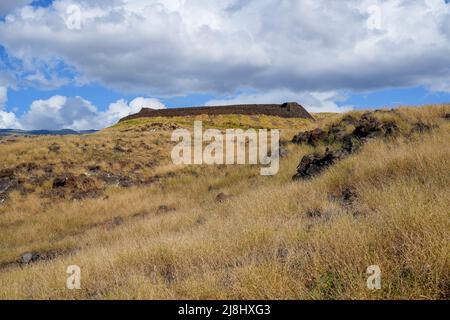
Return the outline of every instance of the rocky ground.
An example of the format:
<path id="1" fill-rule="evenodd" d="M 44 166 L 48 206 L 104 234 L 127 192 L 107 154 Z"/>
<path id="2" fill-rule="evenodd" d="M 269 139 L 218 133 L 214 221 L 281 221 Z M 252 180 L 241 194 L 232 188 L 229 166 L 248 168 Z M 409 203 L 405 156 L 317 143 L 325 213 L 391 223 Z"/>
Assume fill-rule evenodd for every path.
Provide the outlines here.
<path id="1" fill-rule="evenodd" d="M 420 121 L 412 124 L 407 130 L 403 130 L 392 120 L 383 121 L 376 118 L 376 113 L 392 114 L 396 115 L 396 110 L 385 111 L 381 111 L 363 113 L 360 117 L 348 116 L 345 117 L 337 123 L 331 125 L 328 130 L 317 128 L 311 131 L 301 132 L 293 137 L 292 143 L 297 144 L 308 144 L 312 146 L 324 145 L 328 146 L 323 154 L 317 153 L 308 154 L 303 157 L 297 169 L 297 173 L 293 176 L 293 180 L 310 178 L 342 159 L 358 151 L 364 143 L 371 139 L 379 138 L 386 139 L 390 139 L 395 138 L 401 135 L 407 138 L 411 137 L 416 133 L 425 133 L 437 128 L 437 125 L 431 125 Z M 443 118 L 448 120 L 448 113 Z M 330 147 L 334 145 L 338 145 L 338 147 Z"/>
<path id="2" fill-rule="evenodd" d="M 155 168 L 169 161 L 154 153 L 158 148 L 145 143 L 142 139 L 126 138 L 120 138 L 109 141 L 104 137 L 90 136 L 64 138 L 60 137 L 11 137 L 3 139 L 0 143 L 0 148 L 17 150 L 15 155 L 18 163 L 0 169 L 0 202 L 7 201 L 9 193 L 17 192 L 24 196 L 35 193 L 42 197 L 76 200 L 105 197 L 105 190 L 111 186 L 127 188 L 155 183 L 165 177 L 171 177 L 171 173 L 156 174 Z M 30 159 L 30 161 L 20 161 L 24 158 L 34 157 L 26 148 L 32 147 L 34 143 L 40 148 L 38 159 Z M 105 143 L 99 143 L 95 140 L 105 140 Z M 91 145 L 90 141 L 94 141 Z"/>
<path id="3" fill-rule="evenodd" d="M 91 135 L 76 136 L 4 137 L 0 139 L 0 272 L 1 298 L 68 298 L 72 299 L 143 298 L 219 298 L 242 299 L 289 298 L 317 299 L 449 298 L 448 251 L 450 162 L 450 106 L 443 106 L 318 115 L 315 121 L 246 116 L 183 118 L 135 119 Z M 204 120 L 205 127 L 282 128 L 281 164 L 279 174 L 272 177 L 261 177 L 257 166 L 175 166 L 170 162 L 171 130 L 181 127 L 191 127 L 193 120 Z M 383 290 L 371 293 L 365 286 L 365 269 L 372 264 L 380 265 L 383 271 Z M 65 269 L 72 264 L 80 265 L 83 273 L 82 290 L 75 292 L 65 289 Z"/>

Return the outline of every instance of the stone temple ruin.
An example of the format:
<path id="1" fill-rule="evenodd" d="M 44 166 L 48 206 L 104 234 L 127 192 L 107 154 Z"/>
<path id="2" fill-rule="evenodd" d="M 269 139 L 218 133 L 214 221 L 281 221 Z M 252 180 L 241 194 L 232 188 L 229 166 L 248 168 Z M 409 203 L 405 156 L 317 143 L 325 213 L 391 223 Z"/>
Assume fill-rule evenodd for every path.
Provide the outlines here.
<path id="1" fill-rule="evenodd" d="M 140 112 L 136 114 L 130 115 L 120 120 L 119 122 L 137 118 L 150 117 L 168 117 L 185 116 L 208 115 L 223 115 L 228 114 L 251 115 L 265 115 L 282 117 L 287 118 L 297 118 L 314 119 L 302 106 L 295 102 L 288 102 L 290 103 L 276 104 L 254 104 L 240 105 L 218 106 L 191 107 L 187 108 L 179 108 L 156 110 L 148 108 L 142 108 Z"/>

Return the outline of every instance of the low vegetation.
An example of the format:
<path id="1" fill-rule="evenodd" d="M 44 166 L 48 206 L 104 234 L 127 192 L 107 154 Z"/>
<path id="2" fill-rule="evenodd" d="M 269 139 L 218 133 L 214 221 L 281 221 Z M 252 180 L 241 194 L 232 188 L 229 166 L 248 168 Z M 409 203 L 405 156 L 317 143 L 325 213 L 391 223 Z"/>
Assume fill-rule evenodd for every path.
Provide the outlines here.
<path id="1" fill-rule="evenodd" d="M 362 119 L 364 111 L 345 114 L 317 114 L 316 121 L 262 116 L 203 116 L 176 118 L 133 119 L 91 135 L 55 137 L 5 137 L 0 142 L 0 299 L 338 299 L 448 299 L 450 295 L 449 235 L 450 225 L 450 105 L 438 105 L 420 108 L 400 108 L 393 111 L 370 112 L 370 116 L 383 124 L 396 124 L 395 134 L 379 135 L 360 140 L 359 148 L 311 175 L 294 181 L 301 158 L 314 153 L 322 155 L 342 147 L 342 141 L 325 138 L 291 142 L 295 135 L 318 128 L 327 132 L 346 119 Z M 172 128 L 191 127 L 194 120 L 204 120 L 204 127 L 280 128 L 286 157 L 281 158 L 280 172 L 272 177 L 259 176 L 259 166 L 174 166 L 170 160 Z M 366 268 L 377 264 L 383 273 L 381 290 L 368 290 Z M 67 268 L 70 264 L 81 267 L 81 290 L 66 289 Z M 356 127 L 353 121 L 345 121 L 341 132 L 352 133 Z"/>

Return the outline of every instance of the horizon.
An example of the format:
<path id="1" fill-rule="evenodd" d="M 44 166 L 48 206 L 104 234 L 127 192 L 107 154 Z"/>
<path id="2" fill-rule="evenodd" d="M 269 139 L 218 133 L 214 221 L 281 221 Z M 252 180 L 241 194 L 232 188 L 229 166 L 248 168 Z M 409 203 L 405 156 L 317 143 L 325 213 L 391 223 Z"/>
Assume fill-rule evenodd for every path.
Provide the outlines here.
<path id="1" fill-rule="evenodd" d="M 217 105 L 276 103 L 295 100 L 312 113 L 389 108 L 407 105 L 424 105 L 450 103 L 450 6 L 448 0 L 425 0 L 381 2 L 377 0 L 351 1 L 330 6 L 326 1 L 318 1 L 313 5 L 308 1 L 267 2 L 230 0 L 219 3 L 180 1 L 141 1 L 131 0 L 112 2 L 97 1 L 7 0 L 0 3 L 0 128 L 14 128 L 26 130 L 101 129 L 112 125 L 125 116 L 139 112 L 141 108 L 159 109 Z"/>
<path id="2" fill-rule="evenodd" d="M 48 129 L 44 128 L 38 129 L 31 129 L 31 130 L 15 128 L 0 128 L 0 132 L 8 130 L 16 131 L 20 131 L 28 133 L 43 131 L 55 132 L 69 130 L 79 133 L 85 133 L 90 131 L 97 132 L 115 125 L 118 124 L 121 119 L 118 120 L 118 121 L 109 125 L 108 126 L 96 129 L 73 129 L 68 127 L 64 127 L 59 129 Z M 401 105 L 394 107 L 388 107 L 388 106 L 376 108 L 363 108 L 356 109 L 353 111 L 367 111 L 384 110 L 391 109 L 393 110 L 404 107 L 411 107 L 422 108 L 422 107 L 446 104 L 450 104 L 450 103 L 430 103 L 432 104 L 412 105 Z M 173 107 L 167 107 L 167 109 L 184 109 L 206 107 L 218 107 L 235 106 L 235 104 L 231 104 L 229 105 L 215 105 L 207 106 Z M 335 113 L 337 114 L 346 112 L 339 112 L 323 111 L 321 112 L 308 112 L 313 115 L 315 114 L 326 113 Z M 297 102 L 301 106 L 307 110 L 307 107 L 303 106 L 302 104 Z M 258 105 L 264 105 L 264 103 L 259 103 Z M 138 113 L 143 109 L 148 107 L 143 107 Z M 132 115 L 135 113 L 131 113 L 128 115 Z M 246 105 L 252 105 L 250 104 L 243 104 Z"/>
<path id="3" fill-rule="evenodd" d="M 111 127 L 119 123 L 121 119 L 118 119 L 117 121 L 105 127 L 96 129 L 93 128 L 89 129 L 73 129 L 68 127 L 64 127 L 57 129 L 48 129 L 44 128 L 38 129 L 33 129 L 7 128 L 0 128 L 0 131 L 5 131 L 9 130 L 14 131 L 21 131 L 27 133 L 42 131 L 56 132 L 61 131 L 70 130 L 79 133 L 84 133 L 90 131 L 97 132 Z M 399 105 L 394 107 L 382 106 L 378 108 L 360 108 L 349 111 L 363 111 L 386 110 L 393 110 L 401 108 L 411 107 L 416 108 L 420 108 L 430 106 L 436 106 L 441 105 L 450 104 L 445 102 L 443 103 L 434 103 L 418 105 Z M 220 107 L 237 106 L 235 104 L 224 105 L 202 106 L 197 105 L 186 107 L 168 107 L 165 109 L 186 109 L 193 108 Z M 305 106 L 300 103 L 296 102 L 312 115 L 316 114 L 325 113 L 333 113 L 337 114 L 341 113 L 345 113 L 345 111 L 341 112 L 324 111 L 314 112 L 309 112 Z M 142 107 L 138 112 L 134 113 L 130 113 L 129 115 L 137 114 L 144 109 L 149 107 Z M 254 105 L 268 105 L 265 103 L 257 103 Z M 252 105 L 251 103 L 249 104 L 242 104 L 245 105 Z"/>

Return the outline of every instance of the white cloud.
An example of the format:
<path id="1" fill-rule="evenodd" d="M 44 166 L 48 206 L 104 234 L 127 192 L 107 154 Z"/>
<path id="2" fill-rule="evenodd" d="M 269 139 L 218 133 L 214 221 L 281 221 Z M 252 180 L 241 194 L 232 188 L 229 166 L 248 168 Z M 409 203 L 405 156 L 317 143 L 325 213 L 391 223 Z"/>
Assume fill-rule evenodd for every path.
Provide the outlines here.
<path id="1" fill-rule="evenodd" d="M 5 107 L 7 100 L 7 88 L 2 86 L 0 86 L 0 110 L 1 110 Z"/>
<path id="2" fill-rule="evenodd" d="M 108 108 L 105 112 L 99 113 L 98 119 L 98 123 L 107 126 L 116 122 L 120 119 L 128 115 L 133 114 L 139 112 L 141 108 L 162 109 L 166 108 L 159 100 L 151 98 L 137 97 L 129 103 L 122 99 L 110 104 Z"/>
<path id="3" fill-rule="evenodd" d="M 61 60 L 75 69 L 82 79 L 98 80 L 109 87 L 130 92 L 150 92 L 154 94 L 183 94 L 193 92 L 216 92 L 222 94 L 247 88 L 261 91 L 283 89 L 295 92 L 325 92 L 345 89 L 363 90 L 420 85 L 427 85 L 433 88 L 449 88 L 438 84 L 444 79 L 450 78 L 450 33 L 449 28 L 450 6 L 442 0 L 350 0 L 346 1 L 310 0 L 226 0 L 222 1 L 192 0 L 120 0 L 113 1 L 97 0 L 59 0 L 48 8 L 33 9 L 29 7 L 14 11 L 0 26 L 0 41 L 12 55 L 24 62 L 24 68 L 30 70 Z M 81 30 L 66 28 L 67 5 L 77 3 L 81 10 Z M 376 4 L 381 12 L 379 28 L 368 28 L 367 22 L 370 17 L 367 9 Z"/>
<path id="4" fill-rule="evenodd" d="M 69 97 L 57 95 L 45 100 L 34 100 L 28 110 L 20 119 L 13 112 L 5 112 L 0 110 L 0 128 L 20 128 L 30 130 L 43 129 L 54 130 L 66 128 L 76 130 L 99 129 L 112 125 L 125 116 L 139 112 L 141 108 L 162 109 L 166 108 L 159 100 L 152 98 L 137 97 L 129 102 L 123 99 L 111 103 L 104 112 L 100 111 L 89 101 L 80 97 Z M 222 105 L 256 103 L 281 103 L 291 101 L 297 101 L 302 103 L 309 112 L 343 112 L 351 110 L 352 106 L 339 106 L 335 101 L 341 101 L 346 99 L 337 92 L 295 92 L 287 90 L 274 90 L 265 92 L 246 93 L 209 101 L 205 105 Z"/>
<path id="5" fill-rule="evenodd" d="M 159 100 L 152 98 L 137 97 L 130 102 L 129 105 L 131 113 L 135 113 L 140 111 L 142 108 L 161 109 L 165 109 L 166 107 Z"/>
<path id="6" fill-rule="evenodd" d="M 157 109 L 161 109 L 165 107 L 161 102 L 155 99 L 139 97 L 134 99 L 129 103 L 122 99 L 110 104 L 107 110 L 104 112 L 99 111 L 92 103 L 80 97 L 68 97 L 57 95 L 45 100 L 36 100 L 30 106 L 28 111 L 21 117 L 17 118 L 14 113 L 5 112 L 0 110 L 0 128 L 21 128 L 29 130 L 43 129 L 54 130 L 66 128 L 77 130 L 100 129 L 111 125 L 115 123 L 120 119 L 130 114 L 138 112 L 141 107 L 145 107 Z"/>
<path id="7" fill-rule="evenodd" d="M 197 0 L 60 0 L 45 8 L 20 7 L 32 1 L 21 0 L 17 1 L 1 0 L 0 15 L 9 14 L 0 25 L 0 44 L 6 48 L 8 56 L 19 60 L 10 71 L 1 60 L 0 85 L 53 88 L 72 82 L 76 84 L 100 83 L 110 88 L 135 94 L 164 95 L 180 95 L 198 92 L 205 92 L 227 97 L 208 102 L 209 104 L 258 103 L 297 101 L 312 111 L 345 111 L 352 107 L 337 105 L 341 98 L 340 92 L 382 89 L 390 87 L 427 86 L 430 90 L 450 92 L 450 5 L 441 0 L 349 0 L 345 1 L 311 0 L 227 0 L 219 1 Z M 139 111 L 141 107 L 164 108 L 158 100 L 138 97 L 132 101 L 119 100 L 111 104 L 106 111 L 101 112 L 88 101 L 78 97 L 55 96 L 47 100 L 36 100 L 21 118 L 2 110 L 6 102 L 6 91 L 0 88 L 0 127 L 10 124 L 20 125 L 26 128 L 67 128 L 82 129 L 99 128 L 113 123 L 122 117 Z M 67 28 L 68 6 L 76 4 L 80 9 L 80 29 Z M 372 14 L 367 9 L 377 6 L 380 16 L 375 29 L 368 26 Z"/>
<path id="8" fill-rule="evenodd" d="M 0 128 L 21 128 L 21 126 L 16 117 L 14 113 L 5 111 L 6 104 L 7 100 L 7 88 L 2 86 L 0 86 Z"/>
<path id="9" fill-rule="evenodd" d="M 256 103 L 271 103 L 298 102 L 304 106 L 309 112 L 345 112 L 353 109 L 352 106 L 340 106 L 335 102 L 344 100 L 344 97 L 337 92 L 295 92 L 282 89 L 284 90 L 274 90 L 261 93 L 245 93 L 223 99 L 215 99 L 207 102 L 206 104 L 210 106 L 215 105 L 249 104 Z"/>
<path id="10" fill-rule="evenodd" d="M 91 128 L 94 126 L 97 115 L 97 110 L 90 102 L 78 97 L 70 98 L 57 95 L 45 100 L 37 100 L 32 103 L 28 111 L 20 120 L 23 127 L 29 129 L 45 129 L 54 130 L 64 128 L 76 129 L 74 130 Z"/>
<path id="11" fill-rule="evenodd" d="M 22 127 L 21 126 L 16 117 L 14 113 L 10 112 L 7 112 L 0 110 L 0 128 L 12 128 L 19 129 Z"/>

